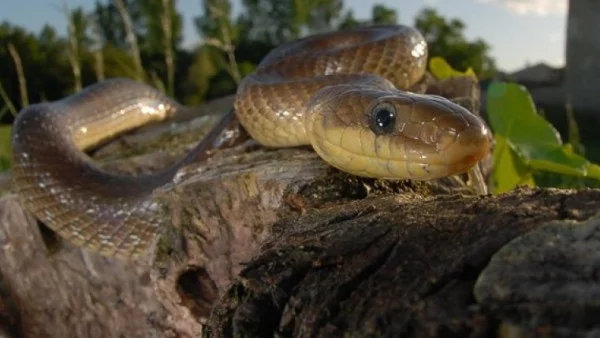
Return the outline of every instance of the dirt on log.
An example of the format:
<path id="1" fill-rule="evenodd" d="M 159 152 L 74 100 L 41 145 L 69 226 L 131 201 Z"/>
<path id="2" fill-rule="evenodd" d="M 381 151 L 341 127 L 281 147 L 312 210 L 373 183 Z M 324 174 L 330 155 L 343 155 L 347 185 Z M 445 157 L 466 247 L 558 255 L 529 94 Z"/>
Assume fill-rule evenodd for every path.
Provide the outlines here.
<path id="1" fill-rule="evenodd" d="M 173 183 L 156 191 L 156 199 L 163 204 L 166 227 L 150 266 L 108 259 L 78 249 L 61 240 L 27 213 L 10 192 L 0 200 L 0 324 L 6 337 L 273 337 L 401 336 L 412 337 L 501 337 L 505 332 L 540 333 L 536 322 L 530 320 L 545 298 L 525 299 L 528 317 L 510 315 L 510 300 L 494 289 L 495 272 L 510 273 L 510 260 L 496 259 L 492 270 L 486 270 L 493 255 L 510 242 L 555 220 L 586 221 L 600 211 L 600 190 L 521 189 L 499 196 L 475 196 L 456 177 L 431 182 L 385 181 L 357 178 L 330 168 L 309 148 L 269 150 L 250 143 L 219 153 L 206 162 L 185 167 Z M 126 159 L 115 157 L 115 153 L 128 153 L 128 138 L 109 145 L 95 155 L 109 168 L 126 172 L 144 172 L 177 158 L 197 142 L 212 120 L 206 116 L 196 129 L 171 127 L 131 137 L 147 146 L 144 153 L 129 153 Z M 581 328 L 576 321 L 552 321 L 552 317 L 543 322 L 546 335 L 567 332 L 589 333 L 598 328 L 587 320 Z M 527 291 L 508 287 L 514 284 L 505 278 L 504 290 L 520 295 Z M 589 309 L 591 305 L 582 301 L 571 305 L 571 309 Z M 584 268 L 594 272 L 594 260 Z M 593 252 L 593 240 L 585 252 Z M 588 278 L 590 274 L 580 273 L 578 278 Z"/>

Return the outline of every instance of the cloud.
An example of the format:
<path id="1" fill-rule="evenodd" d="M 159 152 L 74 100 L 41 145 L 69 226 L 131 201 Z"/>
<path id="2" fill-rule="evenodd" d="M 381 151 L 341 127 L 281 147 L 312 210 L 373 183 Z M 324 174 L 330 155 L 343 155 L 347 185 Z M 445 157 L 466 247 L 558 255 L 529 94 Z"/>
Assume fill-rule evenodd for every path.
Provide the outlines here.
<path id="1" fill-rule="evenodd" d="M 544 16 L 552 14 L 562 14 L 566 13 L 568 6 L 568 0 L 476 0 L 480 2 L 492 3 L 503 6 L 515 13 L 519 15 L 526 15 L 531 14 L 540 16 Z"/>

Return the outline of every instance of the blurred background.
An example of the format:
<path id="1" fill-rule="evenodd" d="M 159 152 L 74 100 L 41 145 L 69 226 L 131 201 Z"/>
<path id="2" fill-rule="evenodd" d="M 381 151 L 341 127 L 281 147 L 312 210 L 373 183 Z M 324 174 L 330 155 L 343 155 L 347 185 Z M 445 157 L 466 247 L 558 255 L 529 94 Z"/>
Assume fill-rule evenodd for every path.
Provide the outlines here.
<path id="1" fill-rule="evenodd" d="M 414 26 L 422 32 L 429 43 L 430 56 L 441 56 L 458 70 L 473 69 L 479 77 L 484 99 L 486 86 L 493 80 L 515 81 L 528 87 L 542 114 L 563 134 L 568 134 L 566 109 L 572 107 L 588 159 L 600 162 L 600 136 L 597 131 L 600 112 L 600 42 L 597 25 L 600 20 L 600 2 L 596 0 L 403 0 L 136 0 L 4 0 L 0 13 L 0 116 L 4 127 L 0 142 L 6 143 L 11 121 L 21 108 L 35 102 L 59 99 L 97 81 L 110 77 L 123 76 L 141 80 L 161 89 L 187 105 L 197 105 L 209 100 L 233 94 L 240 79 L 253 70 L 264 55 L 276 45 L 309 34 L 373 23 L 399 23 Z"/>

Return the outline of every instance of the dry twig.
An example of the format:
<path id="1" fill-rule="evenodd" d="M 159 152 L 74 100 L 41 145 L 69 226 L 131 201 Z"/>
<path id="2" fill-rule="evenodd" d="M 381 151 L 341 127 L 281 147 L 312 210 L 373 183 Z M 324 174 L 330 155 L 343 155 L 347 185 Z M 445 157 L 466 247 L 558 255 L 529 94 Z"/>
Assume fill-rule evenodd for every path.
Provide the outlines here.
<path id="1" fill-rule="evenodd" d="M 161 24 L 163 32 L 163 42 L 165 57 L 165 64 L 167 72 L 167 92 L 170 96 L 174 94 L 174 62 L 172 40 L 172 31 L 171 14 L 169 0 L 162 0 L 162 4 L 163 8 L 161 15 Z"/>
<path id="2" fill-rule="evenodd" d="M 74 91 L 79 92 L 82 88 L 81 74 L 81 70 L 79 52 L 79 44 L 77 38 L 77 34 L 73 16 L 71 12 L 68 7 L 66 0 L 63 0 L 63 10 L 64 14 L 68 20 L 69 50 L 68 56 L 72 71 L 74 79 Z"/>
<path id="3" fill-rule="evenodd" d="M 136 73 L 135 75 L 136 79 L 142 81 L 144 78 L 144 72 L 142 66 L 141 57 L 136 35 L 133 28 L 133 24 L 130 16 L 122 0 L 114 0 L 116 6 L 122 19 L 123 23 L 126 33 L 126 37 L 130 48 L 130 52 L 134 62 Z"/>
<path id="4" fill-rule="evenodd" d="M 8 49 L 11 56 L 14 62 L 18 78 L 20 90 L 21 104 L 21 108 L 26 108 L 29 104 L 27 85 L 22 63 L 21 59 L 18 52 L 15 47 L 12 43 L 8 43 Z"/>
<path id="5" fill-rule="evenodd" d="M 215 47 L 226 53 L 229 63 L 229 67 L 226 68 L 229 73 L 237 84 L 239 84 L 241 80 L 241 73 L 240 75 L 238 64 L 235 57 L 235 48 L 228 28 L 225 23 L 228 15 L 210 3 L 208 6 L 209 14 L 212 17 L 219 23 L 218 25 L 223 41 L 214 38 L 208 39 L 204 42 L 207 44 Z"/>

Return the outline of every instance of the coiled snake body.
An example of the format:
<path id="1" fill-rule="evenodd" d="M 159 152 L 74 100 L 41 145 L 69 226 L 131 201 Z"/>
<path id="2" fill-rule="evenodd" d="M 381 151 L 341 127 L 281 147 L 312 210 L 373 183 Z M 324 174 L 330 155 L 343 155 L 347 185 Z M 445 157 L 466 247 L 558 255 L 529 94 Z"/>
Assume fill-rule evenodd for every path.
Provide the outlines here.
<path id="1" fill-rule="evenodd" d="M 336 168 L 360 176 L 394 179 L 432 179 L 467 171 L 488 153 L 488 132 L 481 119 L 460 106 L 440 97 L 416 94 L 405 91 L 421 79 L 426 71 L 427 45 L 419 32 L 407 26 L 377 26 L 312 36 L 276 48 L 265 57 L 254 73 L 245 78 L 238 88 L 234 105 L 235 115 L 248 133 L 263 146 L 286 147 L 310 144 L 323 159 Z M 31 105 L 20 113 L 13 127 L 13 167 L 15 188 L 26 207 L 39 219 L 72 243 L 106 255 L 134 259 L 152 246 L 161 229 L 157 215 L 158 207 L 151 197 L 152 190 L 171 181 L 178 169 L 194 160 L 206 145 L 200 145 L 181 161 L 155 174 L 140 176 L 117 175 L 101 169 L 82 151 L 120 133 L 153 121 L 167 118 L 177 111 L 189 109 L 146 85 L 127 79 L 111 79 L 91 86 L 79 93 L 59 101 Z M 213 137 L 234 118 L 230 112 L 206 139 Z"/>

